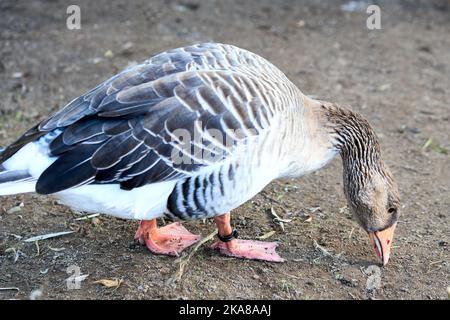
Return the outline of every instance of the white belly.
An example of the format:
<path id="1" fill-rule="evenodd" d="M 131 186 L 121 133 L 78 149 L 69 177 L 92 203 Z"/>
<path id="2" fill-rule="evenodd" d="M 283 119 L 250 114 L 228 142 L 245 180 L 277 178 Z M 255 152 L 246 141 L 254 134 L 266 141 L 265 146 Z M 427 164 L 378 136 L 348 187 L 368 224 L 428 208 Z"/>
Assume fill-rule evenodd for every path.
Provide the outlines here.
<path id="1" fill-rule="evenodd" d="M 97 213 L 102 213 L 125 219 L 130 219 L 149 220 L 158 217 L 163 216 L 166 210 L 167 200 L 175 185 L 175 181 L 163 182 L 148 185 L 128 191 L 120 189 L 119 184 L 91 185 L 87 185 L 72 189 L 67 190 L 54 194 L 62 203 L 76 210 Z"/>

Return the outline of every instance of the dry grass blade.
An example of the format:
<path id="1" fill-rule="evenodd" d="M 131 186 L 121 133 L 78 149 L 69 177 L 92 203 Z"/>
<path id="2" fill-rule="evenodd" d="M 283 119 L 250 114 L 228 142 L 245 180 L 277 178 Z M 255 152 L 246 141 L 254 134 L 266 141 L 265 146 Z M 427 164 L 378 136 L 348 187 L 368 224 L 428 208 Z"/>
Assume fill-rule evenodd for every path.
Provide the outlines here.
<path id="1" fill-rule="evenodd" d="M 431 138 L 429 138 L 425 143 L 422 148 L 422 151 L 427 151 L 425 150 L 430 149 L 435 152 L 443 154 L 448 154 L 449 150 L 445 148 L 440 145 Z"/>
<path id="2" fill-rule="evenodd" d="M 429 138 L 422 147 L 422 151 L 424 151 L 432 144 L 433 140 L 432 138 Z"/>
<path id="3" fill-rule="evenodd" d="M 271 214 L 274 216 L 273 221 L 278 224 L 279 224 L 282 230 L 285 231 L 284 224 L 284 223 L 288 223 L 292 221 L 291 219 L 282 219 L 275 211 L 273 207 L 271 207 Z"/>
<path id="4" fill-rule="evenodd" d="M 40 250 L 39 241 L 35 241 L 36 249 L 37 252 L 35 256 L 36 256 L 36 257 L 40 255 Z"/>
<path id="5" fill-rule="evenodd" d="M 79 283 L 85 280 L 89 275 L 90 274 L 86 274 L 82 275 L 78 275 L 78 276 L 73 275 L 66 279 L 66 281 L 68 280 L 72 282 L 77 283 L 77 282 Z"/>
<path id="6" fill-rule="evenodd" d="M 203 244 L 209 241 L 215 237 L 218 233 L 218 232 L 217 228 L 216 230 L 203 239 L 195 245 L 191 251 L 186 257 L 185 259 L 180 259 L 179 268 L 177 272 L 174 277 L 174 280 L 179 281 L 180 281 L 184 273 L 184 271 L 189 262 L 192 257 L 198 250 Z"/>
<path id="7" fill-rule="evenodd" d="M 350 241 L 352 237 L 354 232 L 355 228 L 352 228 L 349 234 L 348 240 L 349 239 Z"/>
<path id="8" fill-rule="evenodd" d="M 65 250 L 65 248 L 63 247 L 58 248 L 54 248 L 49 245 L 48 246 L 48 247 L 51 251 L 58 252 Z"/>
<path id="9" fill-rule="evenodd" d="M 33 237 L 23 240 L 25 242 L 33 242 L 47 239 L 61 236 L 69 234 L 74 233 L 74 231 L 62 231 L 64 232 L 51 233 L 37 236 Z"/>

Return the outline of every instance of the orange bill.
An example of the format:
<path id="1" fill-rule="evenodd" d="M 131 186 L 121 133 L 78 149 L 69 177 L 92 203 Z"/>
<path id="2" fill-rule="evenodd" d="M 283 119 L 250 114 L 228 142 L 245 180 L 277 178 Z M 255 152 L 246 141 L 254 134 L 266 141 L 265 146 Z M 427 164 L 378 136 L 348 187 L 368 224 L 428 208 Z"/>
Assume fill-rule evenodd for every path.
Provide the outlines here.
<path id="1" fill-rule="evenodd" d="M 390 256 L 390 250 L 393 239 L 394 231 L 396 227 L 396 223 L 394 225 L 388 228 L 381 231 L 375 232 L 370 232 L 369 237 L 378 257 L 384 267 L 387 264 Z"/>

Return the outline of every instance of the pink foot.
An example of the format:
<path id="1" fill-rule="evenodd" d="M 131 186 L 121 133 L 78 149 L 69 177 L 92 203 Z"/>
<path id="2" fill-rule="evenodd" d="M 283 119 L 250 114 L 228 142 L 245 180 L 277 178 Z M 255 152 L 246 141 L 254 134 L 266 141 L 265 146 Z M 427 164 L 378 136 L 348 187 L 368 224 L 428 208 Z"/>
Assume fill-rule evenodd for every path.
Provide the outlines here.
<path id="1" fill-rule="evenodd" d="M 139 228 L 136 233 L 135 238 L 137 240 L 142 244 L 146 244 L 147 248 L 153 253 L 173 256 L 177 256 L 185 249 L 200 240 L 201 236 L 197 235 L 191 233 L 178 222 L 170 224 L 160 228 L 156 228 L 156 221 L 152 220 L 153 221 L 142 221 Z"/>
<path id="2" fill-rule="evenodd" d="M 259 260 L 274 262 L 284 262 L 285 260 L 278 255 L 275 250 L 279 243 L 273 242 L 267 242 L 235 239 L 229 242 L 216 241 L 210 248 L 218 250 L 223 254 L 240 258 Z"/>

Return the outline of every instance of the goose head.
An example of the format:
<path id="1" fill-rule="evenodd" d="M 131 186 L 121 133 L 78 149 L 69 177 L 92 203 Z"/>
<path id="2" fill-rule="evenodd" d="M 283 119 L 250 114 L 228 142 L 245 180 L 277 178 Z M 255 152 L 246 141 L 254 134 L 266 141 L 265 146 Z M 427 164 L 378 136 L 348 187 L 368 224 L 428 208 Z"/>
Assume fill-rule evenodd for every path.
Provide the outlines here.
<path id="1" fill-rule="evenodd" d="M 325 112 L 330 134 L 334 147 L 339 150 L 343 164 L 344 193 L 347 199 L 350 212 L 361 227 L 367 232 L 371 245 L 383 266 L 387 264 L 395 230 L 400 212 L 400 199 L 398 186 L 388 167 L 381 158 L 381 151 L 377 136 L 368 121 L 360 114 L 333 104 L 323 104 L 322 107 Z"/>
<path id="2" fill-rule="evenodd" d="M 359 224 L 369 235 L 370 242 L 374 249 L 383 266 L 387 264 L 390 254 L 390 249 L 392 244 L 394 233 L 400 213 L 400 201 L 398 187 L 388 168 L 383 163 L 375 168 L 363 168 L 363 172 L 358 172 L 358 167 L 345 170 L 344 181 L 344 189 L 348 202 L 349 209 L 355 219 Z"/>

